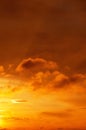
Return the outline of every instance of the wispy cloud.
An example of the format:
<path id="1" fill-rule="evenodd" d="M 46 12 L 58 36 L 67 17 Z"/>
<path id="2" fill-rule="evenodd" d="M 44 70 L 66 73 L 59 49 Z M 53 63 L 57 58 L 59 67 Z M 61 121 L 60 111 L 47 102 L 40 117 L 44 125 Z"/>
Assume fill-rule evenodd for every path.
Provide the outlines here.
<path id="1" fill-rule="evenodd" d="M 67 118 L 68 116 L 68 118 L 72 116 L 72 112 L 66 111 L 63 111 L 59 112 L 42 112 L 41 115 L 45 117 L 50 117 L 63 118 Z"/>

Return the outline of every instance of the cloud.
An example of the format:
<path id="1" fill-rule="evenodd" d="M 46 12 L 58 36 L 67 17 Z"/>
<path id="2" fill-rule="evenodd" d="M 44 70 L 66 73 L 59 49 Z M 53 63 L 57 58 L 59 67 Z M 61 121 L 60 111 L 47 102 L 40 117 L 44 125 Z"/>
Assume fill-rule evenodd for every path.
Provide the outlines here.
<path id="1" fill-rule="evenodd" d="M 65 90 L 65 91 L 73 89 L 74 92 L 74 87 L 78 92 L 80 88 L 80 91 L 86 90 L 85 88 L 86 84 L 86 75 L 84 74 L 75 74 L 67 75 L 59 70 L 57 62 L 53 61 L 50 61 L 43 58 L 26 58 L 28 59 L 23 59 L 17 66 L 15 70 L 14 68 L 14 73 L 12 69 L 12 73 L 9 69 L 6 73 L 5 71 L 5 75 L 12 75 L 12 79 L 13 77 L 13 75 L 20 80 L 16 80 L 14 77 L 15 80 L 9 80 L 11 79 L 10 77 L 8 82 L 8 80 L 3 80 L 3 82 L 6 82 L 6 87 L 4 87 L 8 89 L 12 92 L 20 91 L 23 88 L 28 88 L 30 87 L 34 89 L 32 90 L 37 90 L 41 89 L 53 91 L 61 91 Z M 24 82 L 27 82 L 27 84 L 26 86 Z M 3 69 L 3 67 L 0 68 Z M 9 73 L 11 72 L 11 74 Z M 2 83 L 2 80 L 1 81 Z"/>
<path id="2" fill-rule="evenodd" d="M 9 120 L 12 121 L 10 120 L 17 121 L 29 121 L 29 118 L 25 117 L 3 117 L 3 119 L 7 120 L 5 121 Z"/>
<path id="3" fill-rule="evenodd" d="M 11 75 L 12 75 L 17 78 L 13 78 L 13 76 L 12 76 L 12 80 L 11 78 L 5 79 L 3 80 L 2 78 L 0 81 L 1 82 L 0 93 L 3 93 L 3 91 L 7 93 L 14 93 L 25 90 L 25 91 L 29 91 L 30 90 L 35 93 L 35 92 L 39 93 L 39 90 L 41 94 L 42 90 L 44 93 L 45 91 L 47 95 L 48 94 L 54 92 L 57 94 L 57 98 L 59 93 L 62 95 L 58 98 L 63 102 L 64 102 L 77 106 L 81 107 L 85 107 L 86 97 L 85 95 L 86 91 L 86 74 L 77 73 L 69 75 L 68 75 L 64 73 L 59 70 L 58 63 L 54 61 L 50 61 L 43 58 L 38 58 L 38 57 L 36 58 L 30 58 L 24 59 L 17 65 L 16 70 L 15 68 L 13 73 L 13 70 Z M 28 102 L 25 100 L 24 100 L 13 101 L 15 102 L 19 102 L 23 103 L 24 102 Z M 10 71 L 9 71 L 5 74 L 10 74 Z M 3 85 L 2 83 L 3 81 Z"/>
<path id="4" fill-rule="evenodd" d="M 25 82 L 21 81 L 23 80 L 16 79 L 12 77 L 8 78 L 4 77 L 1 77 L 0 80 L 0 93 L 3 93 L 1 94 L 6 93 L 11 93 L 9 94 L 21 91 L 24 86 L 25 88 Z"/>
<path id="5" fill-rule="evenodd" d="M 60 118 L 64 118 L 67 117 L 65 118 L 72 116 L 72 112 L 63 111 L 61 112 L 42 112 L 41 115 L 44 116 L 48 117 L 46 116 L 51 117 L 55 117 L 58 118 L 56 117 Z"/>
<path id="6" fill-rule="evenodd" d="M 11 99 L 7 98 L 9 99 L 5 98 L 4 99 L 0 99 L 0 103 L 4 104 L 7 103 L 5 104 L 10 103 L 16 104 L 19 103 L 27 103 L 29 101 L 26 99 Z"/>
<path id="7" fill-rule="evenodd" d="M 32 86 L 35 88 L 33 89 L 46 88 L 54 89 L 63 88 L 69 84 L 69 77 L 58 70 L 58 65 L 57 63 L 53 61 L 49 61 L 42 58 L 27 58 L 29 59 L 25 59 L 21 62 L 20 63 L 17 67 L 16 70 L 17 75 L 19 74 L 20 77 L 24 77 L 29 80 L 27 81 L 30 82 L 31 86 Z"/>
<path id="8" fill-rule="evenodd" d="M 39 89 L 42 88 L 47 89 L 45 88 L 52 90 L 63 90 L 61 89 L 67 90 L 67 89 L 69 90 L 73 88 L 76 88 L 77 90 L 80 89 L 85 90 L 86 82 L 86 76 L 81 74 L 71 75 L 73 76 L 68 76 L 56 70 L 57 71 L 49 72 L 50 71 L 43 73 L 45 72 L 39 72 L 33 75 L 33 76 L 30 81 L 31 81 L 32 85 L 35 89 Z"/>
<path id="9" fill-rule="evenodd" d="M 25 86 L 26 88 L 30 87 L 33 89 L 31 90 L 37 91 L 44 90 L 44 91 L 52 93 L 52 92 L 56 92 L 58 96 L 59 91 L 62 95 L 60 100 L 73 105 L 79 107 L 83 107 L 85 106 L 86 98 L 85 94 L 86 92 L 86 74 L 77 73 L 69 75 L 65 74 L 60 71 L 56 65 L 57 65 L 57 63 L 52 61 L 48 61 L 42 58 L 38 58 L 32 59 L 34 58 L 29 58 L 25 60 L 18 65 L 17 69 L 18 73 L 22 73 L 24 75 L 28 82 L 29 82 L 30 86 Z M 51 65 L 50 63 L 52 63 L 52 67 Z M 60 115 L 59 113 L 58 116 Z"/>
<path id="10" fill-rule="evenodd" d="M 24 99 L 17 99 L 16 101 L 20 103 L 24 103 L 29 101 L 25 99 Z"/>
<path id="11" fill-rule="evenodd" d="M 33 88 L 35 90 L 41 89 L 58 90 L 63 89 L 67 90 L 65 89 L 70 89 L 74 87 L 78 89 L 79 87 L 79 90 L 81 86 L 81 89 L 85 89 L 86 81 L 86 75 L 84 74 L 78 74 L 78 73 L 70 75 L 67 75 L 63 73 L 58 69 L 58 65 L 57 62 L 53 61 L 49 61 L 42 58 L 28 58 L 23 60 L 18 64 L 20 65 L 17 65 L 16 71 L 16 75 L 22 78 L 24 77 L 30 84 Z M 15 91 L 15 88 L 14 89 Z"/>
<path id="12" fill-rule="evenodd" d="M 25 99 L 12 99 L 11 102 L 15 104 L 18 103 L 27 103 L 29 101 Z"/>
<path id="13" fill-rule="evenodd" d="M 86 50 L 85 52 L 86 44 L 86 17 L 85 19 L 86 13 L 86 8 L 85 10 L 86 1 L 84 0 L 69 0 L 71 1 L 65 0 L 47 0 L 42 1 L 34 0 L 25 1 L 21 0 L 14 1 L 8 0 L 9 1 L 3 0 L 4 1 L 1 0 L 0 3 L 0 26 L 1 30 L 0 34 L 1 36 L 0 43 L 2 43 L 0 46 L 0 62 L 5 64 L 9 63 L 7 62 L 17 64 L 24 56 L 24 58 L 30 56 L 36 57 L 37 56 L 49 59 L 50 60 L 54 59 L 54 60 L 59 62 L 62 66 L 63 67 L 67 65 L 71 68 L 73 72 L 77 71 L 85 73 L 86 72 L 85 65 L 84 67 L 85 62 L 82 62 L 85 60 Z"/>
<path id="14" fill-rule="evenodd" d="M 61 89 L 59 88 L 64 88 L 67 84 L 67 79 L 68 77 L 58 71 L 52 71 L 54 72 L 47 71 L 45 72 L 39 72 L 33 75 L 30 81 L 31 81 L 32 86 L 36 89 L 38 89 L 42 88 L 47 89 L 47 88 L 52 90 Z"/>
<path id="15" fill-rule="evenodd" d="M 31 71 L 37 71 L 35 72 L 40 71 L 45 71 L 46 69 L 51 70 L 55 69 L 56 67 L 57 69 L 57 64 L 56 63 L 52 61 L 48 61 L 42 58 L 33 58 L 35 59 L 31 58 L 27 58 L 29 59 L 25 59 L 17 66 L 16 71 L 20 72 L 25 70 L 28 71 L 28 70 Z"/>

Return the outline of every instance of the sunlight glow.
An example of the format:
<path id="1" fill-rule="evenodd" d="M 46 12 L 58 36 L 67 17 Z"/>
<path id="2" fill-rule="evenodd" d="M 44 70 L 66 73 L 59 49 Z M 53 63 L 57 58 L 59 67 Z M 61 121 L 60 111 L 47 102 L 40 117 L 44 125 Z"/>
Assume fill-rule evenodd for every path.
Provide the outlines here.
<path id="1" fill-rule="evenodd" d="M 0 127 L 4 127 L 4 118 L 3 120 L 4 116 L 2 115 L 0 115 Z"/>
<path id="2" fill-rule="evenodd" d="M 19 103 L 17 100 L 13 99 L 12 98 L 11 103 L 15 104 Z"/>
<path id="3" fill-rule="evenodd" d="M 0 128 L 6 128 L 17 127 L 13 124 L 17 124 L 17 126 L 25 127 L 28 127 L 28 123 L 30 123 L 34 124 L 36 122 L 39 127 L 39 119 L 41 122 L 40 118 L 40 116 L 43 121 L 43 123 L 41 123 L 41 125 L 49 127 L 46 121 L 52 122 L 52 123 L 52 127 L 56 127 L 58 123 L 59 125 L 60 126 L 65 127 L 69 127 L 65 120 L 69 119 L 76 127 L 78 127 L 78 123 L 76 123 L 80 120 L 76 117 L 79 117 L 83 119 L 85 114 L 86 114 L 85 109 L 82 110 L 80 109 L 79 108 L 75 114 L 75 110 L 77 106 L 71 103 L 72 97 L 70 93 L 68 95 L 68 90 L 66 91 L 64 91 L 64 89 L 54 92 L 52 92 L 48 93 L 46 89 L 46 92 L 40 90 L 38 91 L 33 91 L 31 88 L 30 84 L 28 84 L 28 82 L 19 81 L 15 79 L 14 80 L 8 79 L 0 78 L 0 86 L 1 90 L 0 97 Z M 72 94 L 75 98 L 75 100 L 77 96 L 75 90 L 73 90 Z M 82 127 L 84 123 L 80 119 L 81 123 L 81 124 L 79 123 Z M 30 124 L 31 125 L 29 125 L 32 129 L 34 126 Z M 72 114 L 73 112 L 73 117 L 71 116 Z M 69 124 L 70 127 L 72 125 L 70 124 Z M 29 118 L 29 122 L 28 121 Z M 72 120 L 73 118 L 73 122 Z M 53 122 L 51 121 L 55 121 Z M 83 97 L 82 98 L 83 100 Z M 74 124 L 75 123 L 77 124 Z"/>

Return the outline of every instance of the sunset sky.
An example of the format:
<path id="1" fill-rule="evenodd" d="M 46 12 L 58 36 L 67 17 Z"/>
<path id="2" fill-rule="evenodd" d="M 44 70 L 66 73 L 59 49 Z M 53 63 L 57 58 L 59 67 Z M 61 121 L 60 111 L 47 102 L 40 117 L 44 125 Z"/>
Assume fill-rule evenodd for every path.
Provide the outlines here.
<path id="1" fill-rule="evenodd" d="M 0 130 L 6 128 L 6 130 L 86 130 L 86 0 L 0 0 Z"/>

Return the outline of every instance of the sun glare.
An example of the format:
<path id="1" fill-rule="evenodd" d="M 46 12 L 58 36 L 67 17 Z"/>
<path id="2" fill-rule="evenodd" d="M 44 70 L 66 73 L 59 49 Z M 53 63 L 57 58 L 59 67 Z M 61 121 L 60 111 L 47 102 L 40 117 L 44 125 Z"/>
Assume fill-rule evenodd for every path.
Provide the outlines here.
<path id="1" fill-rule="evenodd" d="M 20 103 L 14 99 L 13 100 L 12 98 L 11 103 L 15 104 Z"/>

